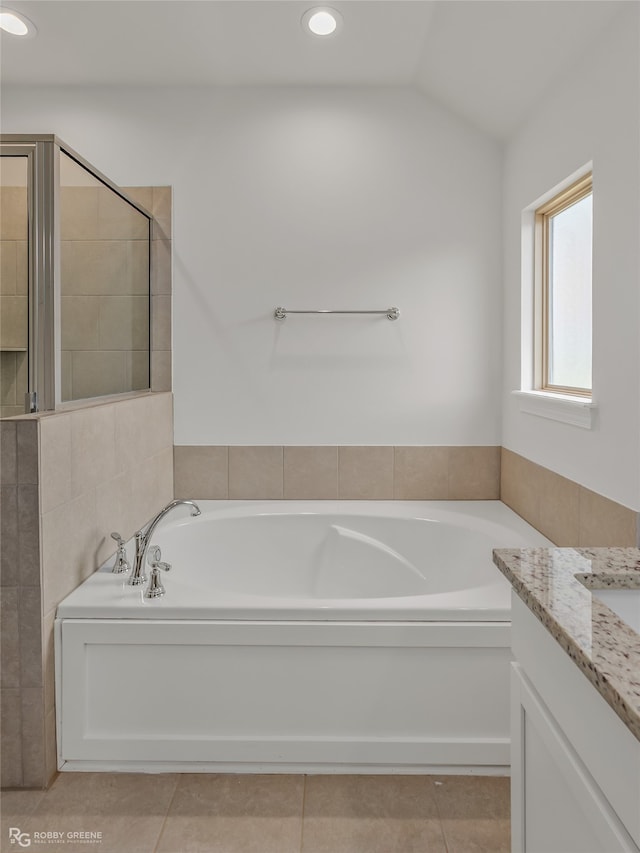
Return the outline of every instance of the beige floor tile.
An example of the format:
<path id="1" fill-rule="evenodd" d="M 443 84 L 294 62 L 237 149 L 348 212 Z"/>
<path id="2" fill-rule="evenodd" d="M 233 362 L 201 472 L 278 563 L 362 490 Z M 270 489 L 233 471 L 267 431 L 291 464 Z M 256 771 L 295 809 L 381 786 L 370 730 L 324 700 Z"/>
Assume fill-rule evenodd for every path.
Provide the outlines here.
<path id="1" fill-rule="evenodd" d="M 310 776 L 306 782 L 302 852 L 307 853 L 434 853 L 446 850 L 437 810 L 431 777 L 419 776 Z"/>
<path id="2" fill-rule="evenodd" d="M 510 779 L 502 777 L 446 776 L 434 778 L 436 798 L 449 853 L 507 853 L 510 849 Z"/>
<path id="3" fill-rule="evenodd" d="M 458 819 L 454 820 L 443 820 L 442 825 L 446 840 L 448 853 L 507 853 L 511 850 L 510 841 L 510 821 L 498 819 L 480 820 L 469 820 Z"/>
<path id="4" fill-rule="evenodd" d="M 145 774 L 87 773 L 61 773 L 34 810 L 24 829 L 31 834 L 54 831 L 66 833 L 89 832 L 101 832 L 100 843 L 67 842 L 58 849 L 73 849 L 75 853 L 100 850 L 100 853 L 152 853 L 155 849 L 178 779 L 176 774 L 149 775 Z"/>
<path id="5" fill-rule="evenodd" d="M 45 791 L 33 790 L 17 790 L 13 791 L 4 791 L 0 792 L 0 808 L 4 820 L 15 817 L 28 817 L 35 809 L 39 804 L 45 794 Z"/>
<path id="6" fill-rule="evenodd" d="M 204 853 L 298 853 L 300 847 L 304 777 L 289 775 L 187 775 L 181 777 L 157 849 L 158 853 L 190 853 L 195 850 Z"/>
<path id="7" fill-rule="evenodd" d="M 59 844 L 50 842 L 39 848 L 50 853 L 64 853 L 69 850 L 75 853 L 149 853 L 154 853 L 163 826 L 164 816 L 147 817 L 131 813 L 125 817 L 108 817 L 98 814 L 91 814 L 80 816 L 76 814 L 41 817 L 36 814 L 27 819 L 25 831 L 34 839 L 47 837 L 42 833 L 55 832 L 62 832 L 62 838 Z"/>
<path id="8" fill-rule="evenodd" d="M 0 812 L 2 816 L 0 831 L 0 851 L 22 849 L 17 841 L 11 842 L 11 837 L 15 839 L 17 834 L 25 832 L 29 817 L 40 802 L 44 795 L 44 791 L 28 790 L 18 790 L 16 791 L 1 791 L 0 796 Z"/>
<path id="9" fill-rule="evenodd" d="M 510 816 L 510 781 L 509 777 L 491 776 L 433 776 L 435 793 L 440 819 L 484 819 L 491 818 L 508 820 Z"/>

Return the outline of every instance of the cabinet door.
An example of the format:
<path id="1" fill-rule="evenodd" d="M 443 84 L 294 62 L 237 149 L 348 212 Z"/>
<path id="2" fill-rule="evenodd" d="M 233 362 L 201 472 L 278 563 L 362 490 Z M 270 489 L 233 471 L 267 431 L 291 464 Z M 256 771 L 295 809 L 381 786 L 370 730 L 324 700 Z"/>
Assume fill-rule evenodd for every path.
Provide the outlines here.
<path id="1" fill-rule="evenodd" d="M 613 810 L 546 708 L 518 664 L 512 664 L 512 850 L 516 853 L 636 853 L 638 849 Z"/>

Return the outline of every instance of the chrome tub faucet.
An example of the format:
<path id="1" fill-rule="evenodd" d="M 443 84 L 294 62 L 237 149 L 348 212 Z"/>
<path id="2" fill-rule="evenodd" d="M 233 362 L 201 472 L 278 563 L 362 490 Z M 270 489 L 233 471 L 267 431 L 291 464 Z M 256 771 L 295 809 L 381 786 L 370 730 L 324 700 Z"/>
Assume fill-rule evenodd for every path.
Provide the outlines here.
<path id="1" fill-rule="evenodd" d="M 127 581 L 128 585 L 136 586 L 145 583 L 147 579 L 144 573 L 145 560 L 151 537 L 158 524 L 162 521 L 167 514 L 177 507 L 183 505 L 190 506 L 192 509 L 191 516 L 197 516 L 201 514 L 199 507 L 194 501 L 178 499 L 170 502 L 143 528 L 135 533 L 136 551 L 133 569 Z"/>

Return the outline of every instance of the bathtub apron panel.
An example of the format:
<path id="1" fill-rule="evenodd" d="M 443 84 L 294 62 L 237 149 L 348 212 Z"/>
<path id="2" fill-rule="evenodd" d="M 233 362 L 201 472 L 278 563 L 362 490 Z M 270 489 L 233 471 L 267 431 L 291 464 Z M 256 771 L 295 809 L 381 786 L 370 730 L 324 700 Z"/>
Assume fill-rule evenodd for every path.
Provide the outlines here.
<path id="1" fill-rule="evenodd" d="M 267 769 L 271 772 L 347 772 L 359 769 L 375 772 L 442 770 L 505 772 L 509 762 L 509 623 L 350 624 L 166 622 L 119 620 L 66 620 L 57 622 L 59 654 L 59 765 L 61 770 L 202 771 Z"/>

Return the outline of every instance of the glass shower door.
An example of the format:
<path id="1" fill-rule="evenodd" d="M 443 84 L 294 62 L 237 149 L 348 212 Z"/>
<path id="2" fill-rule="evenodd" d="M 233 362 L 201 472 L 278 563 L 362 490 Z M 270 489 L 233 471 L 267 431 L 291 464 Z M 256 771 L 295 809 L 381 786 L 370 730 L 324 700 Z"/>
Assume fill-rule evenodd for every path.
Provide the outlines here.
<path id="1" fill-rule="evenodd" d="M 30 163 L 28 156 L 12 155 L 3 153 L 0 157 L 0 417 L 9 417 L 26 413 L 25 396 L 28 390 L 29 376 L 29 188 Z"/>

